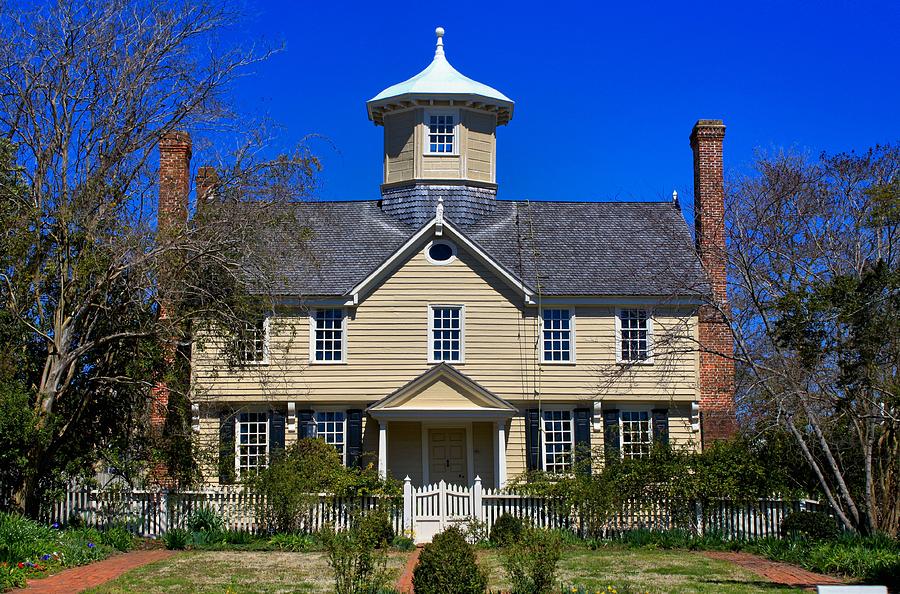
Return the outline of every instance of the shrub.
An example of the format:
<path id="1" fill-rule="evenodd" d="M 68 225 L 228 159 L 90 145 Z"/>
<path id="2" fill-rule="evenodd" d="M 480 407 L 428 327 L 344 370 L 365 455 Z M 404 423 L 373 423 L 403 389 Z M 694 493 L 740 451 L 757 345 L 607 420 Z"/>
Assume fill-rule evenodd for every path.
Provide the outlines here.
<path id="1" fill-rule="evenodd" d="M 522 520 L 507 513 L 503 513 L 494 523 L 490 532 L 490 541 L 495 545 L 499 547 L 507 546 L 518 542 L 522 535 L 524 527 Z"/>
<path id="2" fill-rule="evenodd" d="M 386 510 L 372 510 L 358 517 L 358 521 L 363 525 L 359 527 L 363 533 L 368 534 L 373 538 L 379 547 L 390 545 L 393 541 L 395 537 L 395 531 L 391 521 L 390 516 Z"/>
<path id="3" fill-rule="evenodd" d="M 163 535 L 163 539 L 166 549 L 173 550 L 182 550 L 186 548 L 191 541 L 191 534 L 188 530 L 180 528 L 174 528 L 169 530 Z"/>
<path id="4" fill-rule="evenodd" d="M 103 531 L 100 535 L 100 542 L 105 545 L 122 552 L 130 551 L 133 547 L 133 536 L 127 529 L 122 526 L 113 526 Z"/>
<path id="5" fill-rule="evenodd" d="M 813 540 L 824 540 L 836 538 L 840 533 L 839 527 L 833 517 L 823 512 L 811 511 L 790 512 L 783 520 L 781 526 L 781 534 L 785 537 L 804 537 Z"/>
<path id="6" fill-rule="evenodd" d="M 487 574 L 477 566 L 474 549 L 466 540 L 462 532 L 456 527 L 451 527 L 434 537 L 432 542 L 424 547 L 413 575 L 413 586 L 416 594 L 483 594 L 487 584 Z"/>
<path id="7" fill-rule="evenodd" d="M 410 551 L 414 550 L 416 546 L 414 540 L 408 536 L 398 535 L 393 540 L 391 544 L 392 548 L 401 551 Z"/>
<path id="8" fill-rule="evenodd" d="M 556 588 L 556 571 L 561 555 L 562 541 L 558 532 L 529 528 L 522 535 L 519 541 L 505 548 L 501 553 L 501 561 L 508 580 L 512 584 L 512 594 L 551 594 Z"/>
<path id="9" fill-rule="evenodd" d="M 0 562 L 0 593 L 15 588 L 22 588 L 26 587 L 26 571 L 17 567 L 16 565 L 5 562 Z"/>
<path id="10" fill-rule="evenodd" d="M 250 532 L 245 530 L 228 530 L 223 533 L 224 542 L 233 545 L 250 545 L 255 539 L 254 535 Z"/>
<path id="11" fill-rule="evenodd" d="M 360 519 L 351 523 L 351 528 L 343 532 L 335 532 L 331 526 L 322 531 L 321 535 L 326 551 L 329 564 L 333 571 L 336 594 L 376 594 L 384 589 L 389 579 L 386 552 L 377 550 L 379 535 L 367 531 L 371 526 Z"/>
<path id="12" fill-rule="evenodd" d="M 277 549 L 282 551 L 299 552 L 307 551 L 314 547 L 315 543 L 315 539 L 311 535 L 303 534 L 288 534 L 280 533 L 274 535 L 268 539 L 268 544 Z"/>
<path id="13" fill-rule="evenodd" d="M 220 515 L 213 509 L 207 506 L 204 506 L 192 511 L 187 520 L 186 527 L 190 532 L 198 532 L 219 533 L 224 531 L 224 522 Z"/>

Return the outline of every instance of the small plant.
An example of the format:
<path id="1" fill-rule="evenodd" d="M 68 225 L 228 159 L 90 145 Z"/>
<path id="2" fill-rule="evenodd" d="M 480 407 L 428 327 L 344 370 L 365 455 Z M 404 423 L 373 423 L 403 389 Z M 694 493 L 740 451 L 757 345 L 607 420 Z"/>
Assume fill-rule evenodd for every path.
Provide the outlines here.
<path id="1" fill-rule="evenodd" d="M 105 545 L 122 552 L 128 551 L 132 549 L 134 543 L 132 534 L 127 529 L 122 526 L 113 526 L 103 531 L 100 535 L 100 541 Z"/>
<path id="2" fill-rule="evenodd" d="M 561 555 L 562 541 L 559 532 L 532 528 L 527 528 L 517 542 L 508 546 L 501 552 L 501 561 L 508 580 L 512 584 L 512 594 L 552 594 L 557 587 L 556 571 Z"/>
<path id="3" fill-rule="evenodd" d="M 465 521 L 460 523 L 459 525 L 469 543 L 475 545 L 485 545 L 489 543 L 489 533 L 486 522 L 475 517 L 470 517 Z"/>
<path id="4" fill-rule="evenodd" d="M 280 533 L 274 535 L 268 539 L 268 544 L 277 549 L 282 551 L 299 552 L 310 550 L 315 544 L 315 540 L 311 535 L 303 534 L 288 534 Z"/>
<path id="5" fill-rule="evenodd" d="M 336 594 L 376 594 L 384 589 L 389 579 L 386 552 L 377 550 L 381 535 L 368 531 L 373 526 L 359 519 L 351 523 L 349 531 L 336 532 L 332 527 L 328 527 L 320 533 L 333 574 Z"/>
<path id="6" fill-rule="evenodd" d="M 363 525 L 359 527 L 363 533 L 371 535 L 375 540 L 378 546 L 382 547 L 390 545 L 393 541 L 395 537 L 395 531 L 391 522 L 390 516 L 386 510 L 373 510 L 360 515 L 357 521 Z"/>
<path id="7" fill-rule="evenodd" d="M 494 523 L 490 532 L 490 541 L 495 545 L 499 547 L 504 547 L 516 543 L 521 538 L 524 528 L 522 520 L 504 512 Z"/>
<path id="8" fill-rule="evenodd" d="M 781 533 L 784 538 L 801 537 L 813 540 L 827 540 L 837 538 L 841 532 L 834 518 L 826 513 L 814 511 L 799 511 L 789 513 L 783 520 L 781 526 Z"/>
<path id="9" fill-rule="evenodd" d="M 434 537 L 433 541 L 424 547 L 413 575 L 413 586 L 416 594 L 483 594 L 487 584 L 487 575 L 476 563 L 474 548 L 467 542 L 462 532 L 456 527 L 451 527 Z"/>
<path id="10" fill-rule="evenodd" d="M 234 545 L 248 545 L 255 541 L 255 537 L 251 532 L 244 530 L 228 530 L 223 533 L 223 539 L 227 544 Z"/>
<path id="11" fill-rule="evenodd" d="M 166 549 L 173 550 L 184 550 L 191 541 L 191 534 L 188 530 L 180 528 L 174 528 L 169 530 L 163 535 L 163 539 Z"/>
<path id="12" fill-rule="evenodd" d="M 401 535 L 397 535 L 394 539 L 391 545 L 395 550 L 404 551 L 413 551 L 416 547 L 415 543 L 413 539 L 409 537 Z"/>
<path id="13" fill-rule="evenodd" d="M 198 532 L 219 533 L 224 531 L 224 522 L 220 515 L 213 509 L 207 506 L 203 506 L 191 512 L 186 523 L 186 528 L 192 532 Z"/>

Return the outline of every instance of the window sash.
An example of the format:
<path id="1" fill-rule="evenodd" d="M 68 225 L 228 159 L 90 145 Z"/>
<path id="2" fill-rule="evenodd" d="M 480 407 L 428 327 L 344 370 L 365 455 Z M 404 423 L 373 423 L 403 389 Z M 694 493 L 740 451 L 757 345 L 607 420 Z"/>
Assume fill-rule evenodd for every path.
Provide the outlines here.
<path id="1" fill-rule="evenodd" d="M 267 316 L 259 319 L 253 323 L 246 323 L 237 338 L 237 354 L 240 363 L 244 364 L 259 363 L 263 363 L 267 361 L 268 353 L 268 341 L 269 319 Z"/>
<path id="2" fill-rule="evenodd" d="M 317 411 L 315 414 L 316 430 L 316 437 L 322 439 L 328 444 L 333 446 L 341 457 L 342 463 L 346 464 L 347 442 L 347 416 L 345 411 Z"/>
<path id="3" fill-rule="evenodd" d="M 542 310 L 542 361 L 550 363 L 568 363 L 574 361 L 573 325 L 574 317 L 570 309 L 548 309 Z"/>
<path id="4" fill-rule="evenodd" d="M 622 309 L 619 313 L 618 320 L 619 332 L 617 348 L 620 362 L 650 362 L 652 358 L 652 333 L 650 316 L 646 310 L 636 309 Z"/>
<path id="5" fill-rule="evenodd" d="M 541 417 L 542 467 L 547 473 L 564 473 L 571 472 L 573 467 L 574 437 L 574 418 L 571 410 L 544 410 Z"/>
<path id="6" fill-rule="evenodd" d="M 459 363 L 463 361 L 464 336 L 463 331 L 463 307 L 456 305 L 437 305 L 431 306 L 430 319 L 429 346 L 430 362 L 442 362 Z"/>
<path id="7" fill-rule="evenodd" d="M 255 474 L 267 467 L 269 454 L 269 423 L 268 414 L 264 412 L 245 412 L 239 414 L 236 419 L 235 442 L 235 466 L 238 477 L 244 476 L 244 473 Z"/>
<path id="8" fill-rule="evenodd" d="M 650 455 L 653 447 L 653 437 L 652 416 L 649 411 L 644 410 L 640 411 L 620 411 L 620 440 L 622 457 L 628 459 L 646 457 Z"/>
<path id="9" fill-rule="evenodd" d="M 345 314 L 341 308 L 315 309 L 311 315 L 311 324 L 312 330 L 310 343 L 311 363 L 341 363 L 345 361 L 346 347 Z"/>

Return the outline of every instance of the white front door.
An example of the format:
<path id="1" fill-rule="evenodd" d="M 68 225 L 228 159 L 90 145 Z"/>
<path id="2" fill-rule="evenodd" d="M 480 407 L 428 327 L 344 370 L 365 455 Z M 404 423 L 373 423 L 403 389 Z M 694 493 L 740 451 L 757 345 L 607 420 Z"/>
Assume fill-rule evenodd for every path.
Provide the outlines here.
<path id="1" fill-rule="evenodd" d="M 428 479 L 430 483 L 437 483 L 442 480 L 449 484 L 468 485 L 467 451 L 466 428 L 433 428 L 428 430 L 429 438 L 429 475 Z"/>

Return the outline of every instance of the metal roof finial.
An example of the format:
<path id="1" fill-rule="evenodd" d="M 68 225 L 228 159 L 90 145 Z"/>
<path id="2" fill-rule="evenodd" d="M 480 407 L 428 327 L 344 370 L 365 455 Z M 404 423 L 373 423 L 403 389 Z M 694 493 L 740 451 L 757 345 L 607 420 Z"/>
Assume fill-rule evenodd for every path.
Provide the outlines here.
<path id="1" fill-rule="evenodd" d="M 443 198 L 444 197 L 440 196 L 436 207 L 436 229 L 435 233 L 438 237 L 442 235 L 443 227 L 443 213 L 444 209 Z"/>
<path id="2" fill-rule="evenodd" d="M 435 57 L 444 57 L 444 51 L 442 38 L 444 34 L 444 30 L 442 27 L 438 27 L 434 30 L 437 37 Z"/>
<path id="3" fill-rule="evenodd" d="M 677 190 L 673 190 L 672 196 L 673 202 L 673 203 L 677 208 L 679 205 L 679 203 Z"/>

